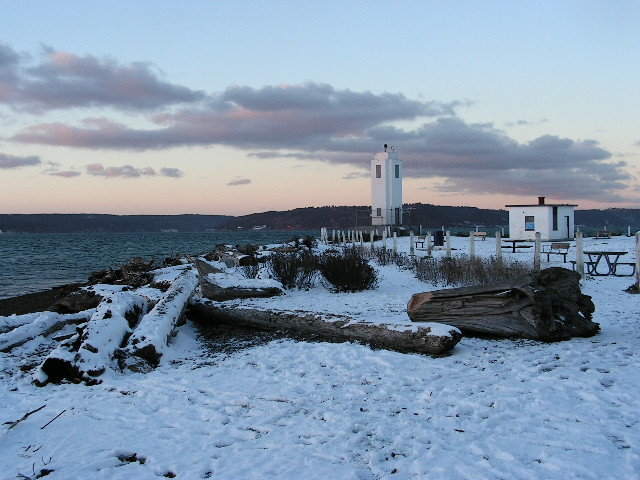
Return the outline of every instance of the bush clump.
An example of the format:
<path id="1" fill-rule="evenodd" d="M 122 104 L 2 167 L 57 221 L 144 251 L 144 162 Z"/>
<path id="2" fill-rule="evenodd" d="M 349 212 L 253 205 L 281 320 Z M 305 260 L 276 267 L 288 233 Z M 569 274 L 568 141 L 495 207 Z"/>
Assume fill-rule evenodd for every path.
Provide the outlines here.
<path id="1" fill-rule="evenodd" d="M 485 284 L 495 283 L 520 277 L 531 272 L 531 266 L 515 261 L 511 262 L 499 260 L 495 257 L 483 258 L 473 258 L 463 255 L 455 257 L 426 258 L 416 259 L 413 267 L 417 278 L 424 282 L 447 286 L 462 285 Z"/>
<path id="2" fill-rule="evenodd" d="M 302 289 L 308 289 L 312 287 L 318 272 L 318 261 L 316 256 L 310 251 L 303 251 L 290 253 L 278 252 L 271 255 L 268 261 L 268 265 L 271 276 L 280 282 L 286 290 L 295 288 Z"/>
<path id="3" fill-rule="evenodd" d="M 377 285 L 378 279 L 375 269 L 370 265 L 368 261 L 357 248 L 346 249 L 340 254 L 328 254 L 324 255 L 320 258 L 319 265 L 320 271 L 324 278 L 331 286 L 334 291 L 339 292 L 354 292 L 372 289 Z"/>

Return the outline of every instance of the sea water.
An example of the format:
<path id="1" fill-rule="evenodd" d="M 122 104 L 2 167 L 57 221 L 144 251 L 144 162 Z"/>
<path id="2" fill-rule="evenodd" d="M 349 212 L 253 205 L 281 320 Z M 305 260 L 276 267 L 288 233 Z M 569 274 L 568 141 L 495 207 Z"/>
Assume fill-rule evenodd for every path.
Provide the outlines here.
<path id="1" fill-rule="evenodd" d="M 0 299 L 44 290 L 64 284 L 85 281 L 91 272 L 119 266 L 136 256 L 148 260 L 155 258 L 160 264 L 164 258 L 178 254 L 195 254 L 212 251 L 217 243 L 226 243 L 235 245 L 248 243 L 261 245 L 285 242 L 308 235 L 319 236 L 319 231 L 242 231 L 193 232 L 113 233 L 35 234 L 0 233 Z"/>

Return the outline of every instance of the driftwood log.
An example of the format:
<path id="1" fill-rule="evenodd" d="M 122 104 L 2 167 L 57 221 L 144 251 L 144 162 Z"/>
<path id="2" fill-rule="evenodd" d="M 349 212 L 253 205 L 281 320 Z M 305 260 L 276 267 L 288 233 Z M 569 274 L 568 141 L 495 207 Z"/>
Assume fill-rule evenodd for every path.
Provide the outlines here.
<path id="1" fill-rule="evenodd" d="M 360 342 L 377 347 L 396 351 L 432 354 L 442 354 L 452 349 L 458 342 L 462 335 L 458 329 L 443 325 L 431 326 L 379 324 L 355 320 L 349 317 L 329 314 L 319 314 L 295 311 L 267 310 L 226 305 L 202 299 L 191 303 L 189 307 L 190 318 L 206 322 L 215 322 L 237 326 L 242 326 L 265 330 L 276 330 L 290 332 L 294 334 L 331 341 L 348 342 Z"/>
<path id="2" fill-rule="evenodd" d="M 242 285 L 222 285 L 211 280 L 217 276 L 226 277 L 225 272 L 217 268 L 202 260 L 197 258 L 195 262 L 198 271 L 202 297 L 217 301 L 225 301 L 234 299 L 251 298 L 259 298 L 277 296 L 283 293 L 283 289 L 267 284 L 269 283 L 264 281 L 265 285 L 260 285 L 260 280 L 253 280 L 254 285 L 250 286 Z"/>
<path id="3" fill-rule="evenodd" d="M 145 298 L 126 292 L 116 292 L 103 300 L 85 326 L 79 327 L 75 335 L 62 343 L 47 356 L 34 376 L 35 384 L 42 385 L 48 382 L 58 383 L 64 379 L 75 381 L 89 380 L 102 374 L 113 360 L 114 354 L 131 332 L 146 305 Z"/>
<path id="4" fill-rule="evenodd" d="M 130 338 L 126 347 L 120 352 L 121 366 L 134 370 L 147 371 L 149 367 L 157 366 L 171 336 L 174 330 L 182 319 L 187 304 L 197 287 L 198 279 L 196 272 L 189 268 L 179 274 L 170 287 L 150 312 L 143 316 Z"/>
<path id="5" fill-rule="evenodd" d="M 0 352 L 8 352 L 17 347 L 39 336 L 48 336 L 58 331 L 67 325 L 84 323 L 93 314 L 95 310 L 91 310 L 73 314 L 60 314 L 53 312 L 43 312 L 30 322 L 20 325 L 4 333 L 0 334 Z"/>
<path id="6" fill-rule="evenodd" d="M 521 278 L 515 281 L 501 284 L 472 286 L 414 294 L 408 304 L 407 313 L 413 322 L 440 322 L 459 328 L 463 334 L 526 338 L 547 341 L 565 340 L 574 336 L 592 336 L 598 332 L 599 325 L 590 320 L 595 308 L 590 296 L 581 293 L 578 274 L 567 269 L 554 267 Z"/>

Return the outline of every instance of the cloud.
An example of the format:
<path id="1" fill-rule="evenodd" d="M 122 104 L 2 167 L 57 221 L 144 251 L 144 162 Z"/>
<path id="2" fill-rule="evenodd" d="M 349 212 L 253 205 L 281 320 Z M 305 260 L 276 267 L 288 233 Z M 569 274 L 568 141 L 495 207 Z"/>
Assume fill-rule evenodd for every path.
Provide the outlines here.
<path id="1" fill-rule="evenodd" d="M 48 47 L 44 48 L 36 62 L 30 61 L 28 56 L 20 54 L 6 45 L 0 44 L 0 102 L 19 110 L 25 110 L 37 112 L 64 108 L 105 106 L 128 111 L 150 110 L 181 103 L 191 103 L 204 99 L 206 94 L 164 80 L 159 72 L 148 62 L 135 62 L 128 64 L 121 64 L 116 60 L 108 57 L 82 56 Z"/>
<path id="2" fill-rule="evenodd" d="M 65 178 L 73 178 L 81 175 L 81 172 L 73 170 L 69 170 L 67 171 L 55 171 L 48 173 L 48 175 L 55 176 L 57 176 Z"/>
<path id="3" fill-rule="evenodd" d="M 404 162 L 405 177 L 438 179 L 438 191 L 492 194 L 545 195 L 558 198 L 586 199 L 616 202 L 625 200 L 620 193 L 631 179 L 625 163 L 611 161 L 612 154 L 592 139 L 579 140 L 544 134 L 528 142 L 518 142 L 491 123 L 470 123 L 456 116 L 457 110 L 469 103 L 459 101 L 445 102 L 411 99 L 400 93 L 357 92 L 320 83 L 309 82 L 301 84 L 257 87 L 235 86 L 203 97 L 187 95 L 184 100 L 192 103 L 170 110 L 165 110 L 148 117 L 154 126 L 150 128 L 137 128 L 102 117 L 85 119 L 81 124 L 71 125 L 60 122 L 35 124 L 23 129 L 10 139 L 18 142 L 95 149 L 145 151 L 178 147 L 222 145 L 247 151 L 249 156 L 262 159 L 285 158 L 341 164 L 367 170 L 372 154 L 386 143 L 396 145 Z M 76 65 L 79 72 L 131 69 L 151 75 L 148 65 L 139 70 L 110 60 L 63 55 L 51 51 L 43 64 L 54 66 L 35 69 L 33 75 L 44 75 L 50 70 Z M 140 177 L 140 170 L 125 167 L 111 167 L 95 175 Z M 507 123 L 514 126 L 546 122 L 542 119 L 536 122 L 521 120 Z M 9 55 L 6 62 L 10 67 L 21 61 Z M 161 85 L 171 91 L 171 86 L 154 77 Z M 101 104 L 120 106 L 114 99 Z M 161 175 L 178 177 L 177 171 L 170 174 L 159 171 Z M 156 106 L 167 105 L 160 102 L 150 103 Z M 345 178 L 355 178 L 356 174 L 348 174 Z M 131 105 L 128 99 L 122 106 Z"/>
<path id="4" fill-rule="evenodd" d="M 327 84 L 310 83 L 253 89 L 246 87 L 232 87 L 214 96 L 206 107 L 189 108 L 157 115 L 152 118 L 159 128 L 142 130 L 130 128 L 123 124 L 103 119 L 88 119 L 78 128 L 59 123 L 44 123 L 31 126 L 18 133 L 12 139 L 21 142 L 89 148 L 143 150 L 199 145 L 221 144 L 244 149 L 255 148 L 324 149 L 327 139 L 361 138 L 368 129 L 387 122 L 453 114 L 459 102 L 447 103 L 411 100 L 400 94 L 361 92 L 337 89 Z"/>
<path id="5" fill-rule="evenodd" d="M 226 184 L 229 186 L 237 186 L 251 184 L 253 180 L 246 178 L 242 178 L 240 179 L 236 179 L 231 181 Z"/>
<path id="6" fill-rule="evenodd" d="M 129 178 L 152 177 L 159 175 L 167 177 L 178 178 L 182 177 L 185 174 L 180 169 L 169 167 L 162 167 L 159 174 L 151 167 L 137 168 L 127 164 L 119 167 L 105 167 L 99 163 L 94 163 L 86 166 L 86 172 L 91 175 L 96 176 L 101 176 L 107 178 Z"/>
<path id="7" fill-rule="evenodd" d="M 548 122 L 548 118 L 544 118 L 537 121 L 533 121 L 521 119 L 516 121 L 512 121 L 504 122 L 504 126 L 510 126 L 508 127 L 519 126 L 524 126 L 535 125 L 544 123 Z"/>
<path id="8" fill-rule="evenodd" d="M 181 178 L 184 174 L 184 172 L 177 168 L 164 167 L 160 169 L 161 176 L 162 175 L 168 177 L 177 178 Z"/>
<path id="9" fill-rule="evenodd" d="M 349 172 L 349 173 L 342 177 L 342 179 L 349 180 L 364 178 L 370 178 L 371 175 L 370 172 Z"/>
<path id="10" fill-rule="evenodd" d="M 33 166 L 41 164 L 41 159 L 37 156 L 17 156 L 6 154 L 0 153 L 0 169 L 11 169 L 23 167 L 28 166 Z"/>

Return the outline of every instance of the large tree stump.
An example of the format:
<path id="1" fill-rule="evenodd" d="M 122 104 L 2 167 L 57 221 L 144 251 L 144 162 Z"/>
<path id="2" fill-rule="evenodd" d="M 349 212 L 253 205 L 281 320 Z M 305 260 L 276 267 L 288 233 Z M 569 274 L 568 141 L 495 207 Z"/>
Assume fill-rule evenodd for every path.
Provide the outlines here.
<path id="1" fill-rule="evenodd" d="M 598 333 L 599 325 L 591 321 L 591 316 L 595 309 L 590 297 L 581 293 L 578 274 L 567 269 L 554 267 L 521 278 L 512 282 L 490 285 L 482 285 L 440 290 L 431 292 L 414 294 L 408 304 L 407 312 L 413 322 L 439 322 L 458 327 L 464 334 L 506 337 L 519 337 L 547 341 L 565 340 L 574 336 L 590 336 Z"/>
<path id="2" fill-rule="evenodd" d="M 452 349 L 462 337 L 458 329 L 445 325 L 427 325 L 377 324 L 339 315 L 269 309 L 248 308 L 222 304 L 203 299 L 190 304 L 189 309 L 191 316 L 206 322 L 215 322 L 237 326 L 242 326 L 265 330 L 279 330 L 289 332 L 295 335 L 340 342 L 360 342 L 381 348 L 404 352 L 413 352 L 431 354 L 442 354 Z"/>

